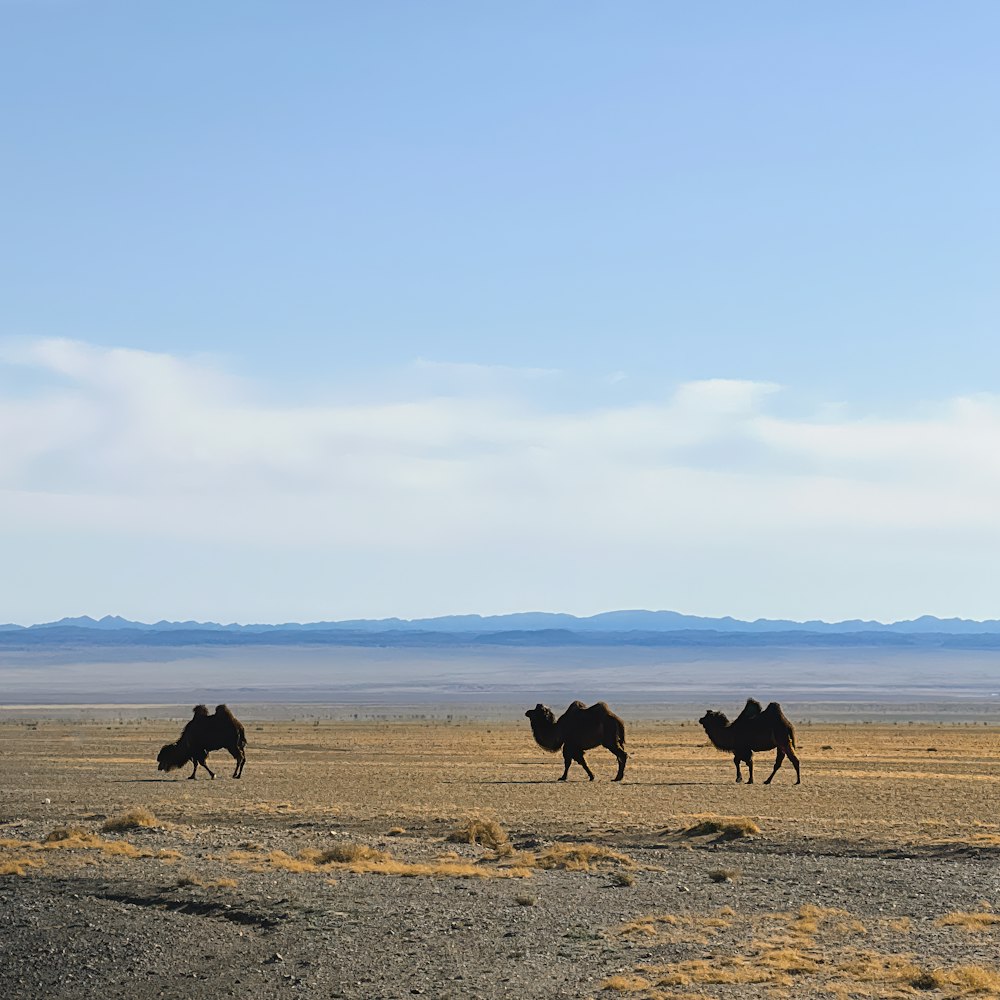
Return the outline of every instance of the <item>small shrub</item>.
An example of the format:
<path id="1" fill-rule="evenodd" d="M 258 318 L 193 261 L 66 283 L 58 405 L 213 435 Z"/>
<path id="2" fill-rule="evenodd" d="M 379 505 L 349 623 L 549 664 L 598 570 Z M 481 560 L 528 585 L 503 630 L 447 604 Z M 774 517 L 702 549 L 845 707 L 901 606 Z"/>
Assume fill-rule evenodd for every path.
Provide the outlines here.
<path id="1" fill-rule="evenodd" d="M 520 906 L 534 906 L 537 902 L 537 897 L 529 894 L 520 894 L 515 897 L 515 903 Z"/>
<path id="2" fill-rule="evenodd" d="M 635 877 L 627 872 L 618 871 L 614 871 L 608 874 L 611 885 L 618 887 L 630 887 L 635 885 Z"/>
<path id="3" fill-rule="evenodd" d="M 447 842 L 457 843 L 478 844 L 484 847 L 500 852 L 507 852 L 511 850 L 508 835 L 496 819 L 487 817 L 475 816 L 469 818 L 465 825 L 455 830 L 446 837 Z"/>
<path id="4" fill-rule="evenodd" d="M 102 824 L 101 828 L 102 832 L 120 832 L 145 828 L 155 827 L 158 822 L 154 814 L 143 807 L 136 807 L 118 816 L 111 817 Z"/>
<path id="5" fill-rule="evenodd" d="M 384 862 L 391 859 L 391 852 L 383 851 L 366 845 L 353 843 L 342 843 L 321 851 L 315 859 L 317 864 L 327 864 L 331 862 L 346 863 L 352 863 L 360 861 L 373 862 Z"/>
<path id="6" fill-rule="evenodd" d="M 554 844 L 535 856 L 535 864 L 541 869 L 561 869 L 573 871 L 590 871 L 593 866 L 597 867 L 602 864 L 617 865 L 633 869 L 637 867 L 636 862 L 626 854 L 594 844 Z"/>
<path id="7" fill-rule="evenodd" d="M 741 871 L 736 869 L 722 868 L 718 868 L 708 872 L 709 878 L 714 882 L 719 883 L 730 882 L 734 881 L 742 875 Z"/>
<path id="8" fill-rule="evenodd" d="M 762 831 L 758 825 L 750 819 L 743 817 L 726 818 L 722 817 L 708 817 L 682 831 L 682 836 L 690 838 L 705 836 L 716 835 L 718 840 L 731 840 L 754 835 L 760 835 Z"/>

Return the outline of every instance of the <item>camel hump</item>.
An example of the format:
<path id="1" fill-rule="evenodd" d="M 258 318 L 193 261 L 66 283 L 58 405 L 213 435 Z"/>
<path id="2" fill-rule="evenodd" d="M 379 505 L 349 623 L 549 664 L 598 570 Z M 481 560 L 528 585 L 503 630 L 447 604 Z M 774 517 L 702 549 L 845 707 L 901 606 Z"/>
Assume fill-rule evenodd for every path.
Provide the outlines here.
<path id="1" fill-rule="evenodd" d="M 755 698 L 748 698 L 744 707 L 741 711 L 735 722 L 746 721 L 762 714 L 763 710 L 761 704 Z"/>
<path id="2" fill-rule="evenodd" d="M 194 707 L 193 712 L 193 716 L 208 716 L 209 714 L 208 710 L 206 705 L 201 704 Z"/>
<path id="3" fill-rule="evenodd" d="M 587 708 L 586 704 L 579 700 L 574 700 L 568 707 L 566 711 L 567 713 L 573 711 L 581 711 Z"/>

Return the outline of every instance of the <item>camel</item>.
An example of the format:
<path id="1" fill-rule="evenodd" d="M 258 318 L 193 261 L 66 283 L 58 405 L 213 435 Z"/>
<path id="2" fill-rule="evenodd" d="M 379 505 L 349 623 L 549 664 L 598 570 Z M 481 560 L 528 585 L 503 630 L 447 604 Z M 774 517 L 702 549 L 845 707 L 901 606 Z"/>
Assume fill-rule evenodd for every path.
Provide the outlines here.
<path id="1" fill-rule="evenodd" d="M 566 782 L 571 762 L 575 761 L 581 765 L 592 782 L 596 779 L 584 759 L 584 751 L 603 745 L 618 759 L 618 773 L 613 780 L 622 781 L 628 755 L 624 749 L 625 729 L 623 721 L 612 712 L 603 701 L 588 707 L 579 701 L 574 701 L 557 721 L 550 709 L 540 703 L 524 714 L 530 720 L 533 736 L 540 747 L 554 753 L 562 749 L 565 765 L 564 772 L 558 780 Z"/>
<path id="2" fill-rule="evenodd" d="M 753 751 L 777 750 L 773 771 L 764 783 L 769 785 L 786 756 L 792 763 L 796 772 L 796 784 L 801 783 L 799 760 L 794 752 L 795 744 L 794 729 L 790 721 L 786 718 L 777 702 L 772 702 L 763 710 L 759 702 L 750 698 L 737 718 L 731 724 L 723 713 L 710 710 L 699 720 L 713 745 L 719 750 L 733 754 L 737 774 L 736 783 L 742 782 L 741 761 L 747 764 L 749 775 L 747 784 L 753 784 Z"/>
<path id="3" fill-rule="evenodd" d="M 189 779 L 195 779 L 200 764 L 214 780 L 215 774 L 208 766 L 206 760 L 208 753 L 220 749 L 226 749 L 236 761 L 236 768 L 232 778 L 240 778 L 244 767 L 246 739 L 244 728 L 224 703 L 217 706 L 214 713 L 210 715 L 205 705 L 197 705 L 193 711 L 193 717 L 185 726 L 180 738 L 176 742 L 163 746 L 158 755 L 158 771 L 168 771 L 182 767 L 189 761 L 193 761 L 194 767 Z"/>

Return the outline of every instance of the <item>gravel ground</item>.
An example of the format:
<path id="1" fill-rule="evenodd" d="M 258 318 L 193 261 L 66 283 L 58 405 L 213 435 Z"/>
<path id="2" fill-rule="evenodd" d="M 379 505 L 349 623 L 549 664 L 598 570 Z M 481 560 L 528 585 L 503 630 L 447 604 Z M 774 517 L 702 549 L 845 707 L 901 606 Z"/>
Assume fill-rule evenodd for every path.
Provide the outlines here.
<path id="1" fill-rule="evenodd" d="M 673 780 L 653 782 L 648 768 L 622 789 L 606 781 L 611 764 L 600 758 L 599 782 L 552 783 L 559 763 L 537 753 L 529 775 L 496 793 L 482 781 L 479 754 L 456 762 L 455 746 L 469 741 L 462 733 L 436 744 L 409 727 L 358 732 L 354 769 L 308 725 L 281 733 L 285 755 L 251 754 L 244 780 L 191 781 L 150 777 L 149 736 L 134 728 L 63 731 L 0 727 L 7 783 L 0 791 L 0 862 L 29 858 L 40 865 L 0 876 L 0 997 L 53 998 L 343 997 L 348 998 L 456 997 L 830 997 L 830 973 L 786 970 L 756 982 L 716 982 L 697 965 L 720 969 L 729 958 L 759 954 L 766 941 L 834 967 L 863 955 L 910 957 L 923 971 L 971 966 L 996 971 L 1000 933 L 1000 876 L 994 731 L 971 740 L 960 731 L 919 730 L 908 741 L 930 756 L 901 765 L 889 731 L 883 752 L 817 765 L 818 747 L 853 743 L 863 734 L 845 728 L 814 733 L 804 754 L 803 781 L 838 789 L 835 797 L 804 786 L 732 787 L 726 761 L 686 742 L 677 728 L 647 733 L 639 754 L 668 765 Z M 471 862 L 494 877 L 402 877 L 321 865 L 295 872 L 272 861 L 349 843 L 386 851 L 403 863 Z M 471 788 L 485 811 L 498 803 L 516 855 L 506 860 L 479 846 L 445 842 L 466 807 L 447 809 Z M 584 842 L 626 855 L 588 871 L 530 868 L 528 878 L 495 877 L 516 860 Z M 764 833 L 730 840 L 680 834 L 693 821 L 695 802 L 730 803 L 759 823 Z M 138 791 L 157 814 L 152 827 L 104 833 L 101 826 Z M 475 731 L 495 748 L 490 768 L 525 750 L 523 732 L 514 728 Z M 876 978 L 844 996 L 915 996 L 915 988 Z M 1000 988 L 929 985 L 918 995 L 1000 997 Z M 649 985 L 652 970 L 695 970 L 681 992 Z M 63 849 L 44 839 L 60 826 L 78 827 L 93 841 Z M 933 816 L 930 828 L 911 818 L 909 836 L 900 835 L 914 801 Z M 401 747 L 428 766 L 426 777 L 398 762 Z M 658 803 L 655 820 L 637 818 L 636 797 Z M 315 780 L 318 760 L 331 761 L 327 783 Z M 973 928 L 959 919 L 970 912 L 987 915 Z"/>

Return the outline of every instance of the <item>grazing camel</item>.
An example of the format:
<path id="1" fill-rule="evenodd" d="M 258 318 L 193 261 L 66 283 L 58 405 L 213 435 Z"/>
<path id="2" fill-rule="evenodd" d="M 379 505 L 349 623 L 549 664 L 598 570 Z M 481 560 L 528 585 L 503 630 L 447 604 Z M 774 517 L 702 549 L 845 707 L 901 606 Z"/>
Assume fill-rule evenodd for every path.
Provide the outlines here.
<path id="1" fill-rule="evenodd" d="M 588 707 L 579 701 L 574 701 L 557 721 L 550 709 L 540 703 L 524 713 L 530 721 L 534 738 L 540 747 L 554 753 L 562 749 L 565 765 L 564 772 L 558 780 L 565 781 L 571 764 L 574 760 L 582 766 L 591 782 L 595 778 L 584 758 L 585 751 L 602 745 L 618 759 L 618 773 L 613 780 L 622 781 L 628 755 L 624 749 L 625 729 L 623 721 L 611 711 L 603 701 Z"/>
<path id="2" fill-rule="evenodd" d="M 226 749 L 237 762 L 233 777 L 240 778 L 244 767 L 246 739 L 244 728 L 224 703 L 210 715 L 205 705 L 197 705 L 193 711 L 193 717 L 185 726 L 180 738 L 176 742 L 163 746 L 158 755 L 158 771 L 168 771 L 182 767 L 189 761 L 193 761 L 194 767 L 189 779 L 195 779 L 198 766 L 202 766 L 214 780 L 215 774 L 208 766 L 206 760 L 208 753 L 220 749 Z"/>
<path id="3" fill-rule="evenodd" d="M 795 743 L 794 729 L 790 721 L 786 718 L 777 702 L 772 702 L 763 710 L 759 702 L 751 697 L 738 717 L 731 724 L 723 713 L 710 710 L 699 720 L 713 745 L 721 751 L 733 754 L 738 783 L 742 781 L 741 761 L 747 764 L 749 774 L 748 783 L 753 784 L 753 751 L 777 750 L 773 772 L 763 783 L 769 784 L 787 755 L 796 770 L 796 784 L 801 783 L 799 760 L 794 751 Z"/>

